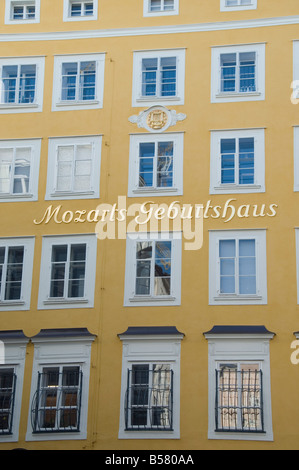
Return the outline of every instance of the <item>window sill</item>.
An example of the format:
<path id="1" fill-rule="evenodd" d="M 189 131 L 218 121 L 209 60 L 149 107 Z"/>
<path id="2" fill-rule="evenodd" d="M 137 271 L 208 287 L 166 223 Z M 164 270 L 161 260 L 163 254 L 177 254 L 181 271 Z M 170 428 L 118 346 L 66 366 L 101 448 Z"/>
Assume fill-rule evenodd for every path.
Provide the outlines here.
<path id="1" fill-rule="evenodd" d="M 25 301 L 21 300 L 14 300 L 8 301 L 10 300 L 3 300 L 5 301 L 0 301 L 0 307 L 8 307 L 6 306 L 12 307 L 16 306 L 16 307 L 20 306 L 24 306 L 25 305 Z"/>
<path id="2" fill-rule="evenodd" d="M 69 107 L 76 106 L 93 105 L 98 105 L 100 102 L 97 100 L 89 100 L 81 101 L 83 100 L 77 101 L 73 101 L 61 101 L 57 103 L 56 104 L 57 107 Z"/>
<path id="3" fill-rule="evenodd" d="M 19 194 L 4 193 L 0 194 L 0 203 L 2 199 L 9 200 L 7 199 L 11 199 L 12 201 L 16 199 L 31 199 L 33 198 L 33 194 L 32 193 L 20 194 Z"/>
<path id="4" fill-rule="evenodd" d="M 0 103 L 0 109 L 16 109 L 33 108 L 38 108 L 38 104 L 34 103 Z"/>
<path id="5" fill-rule="evenodd" d="M 215 191 L 230 190 L 239 191 L 237 190 L 248 189 L 257 190 L 261 189 L 261 185 L 252 184 L 244 185 L 229 184 L 223 185 L 225 184 L 218 186 L 217 186 L 213 188 Z"/>
<path id="6" fill-rule="evenodd" d="M 49 298 L 45 300 L 42 302 L 46 305 L 70 305 L 70 306 L 74 304 L 86 304 L 88 303 L 88 299 L 84 298 L 80 298 L 76 299 L 76 298 L 71 299 L 61 298 Z"/>
<path id="7" fill-rule="evenodd" d="M 168 96 L 163 97 L 155 96 L 143 96 L 136 99 L 136 102 L 140 102 L 157 101 L 161 102 L 166 101 L 180 101 L 181 99 L 180 97 L 176 96 Z"/>
<path id="8" fill-rule="evenodd" d="M 90 196 L 94 196 L 96 192 L 92 191 L 84 191 L 70 192 L 65 191 L 57 192 L 59 191 L 51 193 L 50 194 L 50 198 L 56 198 L 58 199 L 64 197 L 72 198 L 75 197 Z"/>
<path id="9" fill-rule="evenodd" d="M 161 302 L 159 301 L 171 302 L 176 300 L 176 298 L 172 296 L 158 296 L 154 297 L 148 296 L 136 296 L 129 298 L 130 303 L 131 302 Z"/>

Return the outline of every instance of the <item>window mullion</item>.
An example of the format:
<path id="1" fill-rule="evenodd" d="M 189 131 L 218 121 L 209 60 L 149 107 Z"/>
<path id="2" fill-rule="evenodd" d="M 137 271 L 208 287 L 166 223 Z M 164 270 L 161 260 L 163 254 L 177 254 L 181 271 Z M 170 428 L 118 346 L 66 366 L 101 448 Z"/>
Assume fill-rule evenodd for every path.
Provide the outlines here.
<path id="1" fill-rule="evenodd" d="M 153 241 L 152 244 L 152 255 L 151 266 L 151 270 L 150 289 L 150 295 L 153 296 L 154 296 L 154 292 L 155 276 L 155 268 L 156 250 L 156 241 Z"/>
<path id="2" fill-rule="evenodd" d="M 69 298 L 68 292 L 69 280 L 70 261 L 70 257 L 72 245 L 68 243 L 67 248 L 67 259 L 65 263 L 65 277 L 64 294 L 64 298 Z"/>
<path id="3" fill-rule="evenodd" d="M 239 185 L 240 183 L 240 177 L 239 179 L 240 171 L 239 163 L 240 161 L 240 139 L 236 137 L 235 142 L 236 153 L 235 156 L 235 184 Z"/>
<path id="4" fill-rule="evenodd" d="M 73 149 L 72 167 L 71 174 L 71 191 L 74 192 L 75 188 L 75 181 L 76 165 L 76 161 L 78 145 L 76 144 L 74 144 Z"/>
<path id="5" fill-rule="evenodd" d="M 155 145 L 154 157 L 153 166 L 153 188 L 157 189 L 157 183 L 158 177 L 157 173 L 158 167 L 158 143 L 156 140 Z"/>
<path id="6" fill-rule="evenodd" d="M 235 259 L 235 280 L 236 284 L 235 289 L 237 295 L 241 294 L 240 293 L 239 287 L 240 283 L 239 274 L 239 261 L 240 263 L 239 256 L 239 245 L 240 241 L 241 240 L 237 239 L 235 241 L 235 250 L 236 248 Z"/>
<path id="7" fill-rule="evenodd" d="M 2 278 L 1 287 L 0 298 L 1 300 L 5 300 L 6 279 L 7 268 L 8 252 L 9 247 L 7 246 L 5 246 L 4 260 L 2 268 Z"/>
<path id="8" fill-rule="evenodd" d="M 235 86 L 236 90 L 235 91 L 239 93 L 240 91 L 240 53 L 236 53 L 236 88 Z"/>
<path id="9" fill-rule="evenodd" d="M 82 97 L 81 95 L 82 91 L 81 86 L 80 88 L 81 82 L 81 63 L 79 60 L 77 63 L 76 86 L 75 95 L 75 101 L 81 101 Z"/>

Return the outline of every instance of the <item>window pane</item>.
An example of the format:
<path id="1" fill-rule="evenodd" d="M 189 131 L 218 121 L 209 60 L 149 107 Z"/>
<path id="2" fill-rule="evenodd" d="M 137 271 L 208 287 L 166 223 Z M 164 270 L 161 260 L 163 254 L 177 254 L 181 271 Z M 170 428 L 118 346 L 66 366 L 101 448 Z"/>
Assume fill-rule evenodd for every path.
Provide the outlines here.
<path id="1" fill-rule="evenodd" d="M 222 139 L 220 144 L 221 148 L 221 183 L 224 184 L 235 183 L 235 163 L 236 143 L 235 139 Z"/>
<path id="2" fill-rule="evenodd" d="M 1 99 L 3 103 L 14 103 L 17 101 L 16 98 L 16 85 L 18 73 L 18 66 L 3 66 L 2 69 L 2 97 Z"/>
<path id="3" fill-rule="evenodd" d="M 235 293 L 236 288 L 235 283 L 235 259 L 236 253 L 235 244 L 235 240 L 220 240 L 219 245 L 220 267 L 220 293 L 229 294 Z"/>
<path id="4" fill-rule="evenodd" d="M 95 88 L 96 68 L 96 64 L 93 60 L 92 62 L 82 62 L 80 65 L 80 79 L 79 100 L 95 100 Z"/>
<path id="5" fill-rule="evenodd" d="M 7 268 L 6 277 L 5 300 L 19 300 L 21 297 L 22 277 L 23 269 L 24 247 L 9 247 L 8 251 Z"/>
<path id="6" fill-rule="evenodd" d="M 142 62 L 142 96 L 155 96 L 157 92 L 156 87 L 157 83 L 157 65 L 158 63 L 157 59 L 153 58 L 154 59 L 143 59 Z"/>
<path id="7" fill-rule="evenodd" d="M 24 194 L 29 192 L 30 165 L 31 163 L 31 148 L 17 148 L 16 153 L 14 173 L 14 177 L 13 192 L 15 194 Z"/>
<path id="8" fill-rule="evenodd" d="M 174 8 L 174 0 L 164 0 L 164 10 L 166 11 L 175 9 Z"/>
<path id="9" fill-rule="evenodd" d="M 155 274 L 154 295 L 170 295 L 171 289 L 171 241 L 160 241 L 156 243 L 155 268 Z"/>
<path id="10" fill-rule="evenodd" d="M 86 244 L 82 244 L 78 245 L 71 245 L 70 261 L 69 276 L 68 297 L 72 298 L 79 297 L 83 297 L 84 295 L 85 274 L 86 252 Z"/>
<path id="11" fill-rule="evenodd" d="M 161 10 L 162 0 L 150 0 L 150 11 L 159 11 Z"/>
<path id="12" fill-rule="evenodd" d="M 240 240 L 239 245 L 239 257 L 240 255 L 239 264 L 239 271 L 240 277 L 239 281 L 240 287 L 240 294 L 256 294 L 256 269 L 255 246 L 255 240 Z"/>
<path id="13" fill-rule="evenodd" d="M 175 56 L 170 58 L 162 58 L 161 61 L 161 96 L 176 96 L 176 60 Z"/>
<path id="14" fill-rule="evenodd" d="M 20 74 L 19 97 L 19 103 L 34 103 L 35 99 L 36 74 L 36 65 L 22 65 Z"/>
<path id="15" fill-rule="evenodd" d="M 221 54 L 220 62 L 221 64 L 221 92 L 232 92 L 236 91 L 236 54 Z"/>
<path id="16" fill-rule="evenodd" d="M 75 100 L 76 98 L 76 89 L 78 69 L 78 64 L 76 63 L 65 63 L 63 64 L 62 65 L 62 90 L 61 99 L 64 100 Z"/>
<path id="17" fill-rule="evenodd" d="M 81 16 L 81 3 L 72 3 L 71 6 L 71 16 Z"/>
<path id="18" fill-rule="evenodd" d="M 0 149 L 0 193 L 10 193 L 11 189 L 10 190 L 11 180 L 12 169 L 13 155 L 13 149 L 11 148 L 2 148 L 4 149 Z"/>
<path id="19" fill-rule="evenodd" d="M 240 53 L 240 92 L 252 92 L 256 91 L 255 76 L 255 58 L 256 54 L 254 52 L 250 53 Z"/>
<path id="20" fill-rule="evenodd" d="M 239 184 L 254 184 L 254 138 L 243 138 L 239 140 Z"/>

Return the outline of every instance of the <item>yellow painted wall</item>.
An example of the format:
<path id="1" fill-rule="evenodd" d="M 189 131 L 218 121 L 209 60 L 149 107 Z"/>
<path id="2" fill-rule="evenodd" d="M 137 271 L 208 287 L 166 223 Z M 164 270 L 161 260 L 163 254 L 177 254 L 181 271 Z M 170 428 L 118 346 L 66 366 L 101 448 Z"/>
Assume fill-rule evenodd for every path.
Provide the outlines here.
<path id="1" fill-rule="evenodd" d="M 293 39 L 299 39 L 298 25 L 190 33 L 67 40 L 1 41 L 1 34 L 20 34 L 30 32 L 72 31 L 242 20 L 297 15 L 299 3 L 295 0 L 281 1 L 258 0 L 258 10 L 220 14 L 218 1 L 181 0 L 179 16 L 143 19 L 141 1 L 100 0 L 98 21 L 62 23 L 62 0 L 42 1 L 40 25 L 1 25 L 0 44 L 0 57 L 46 56 L 43 113 L 0 115 L 0 139 L 43 138 L 39 179 L 39 198 L 38 202 L 0 203 L 0 237 L 32 235 L 36 237 L 30 312 L 1 312 L 0 330 L 22 329 L 27 336 L 35 335 L 43 328 L 87 327 L 97 338 L 92 347 L 92 360 L 87 441 L 25 442 L 30 391 L 33 345 L 28 346 L 20 428 L 19 444 L 0 444 L 0 448 L 25 447 L 31 449 L 216 449 L 261 449 L 298 448 L 299 405 L 297 400 L 299 367 L 290 363 L 290 344 L 295 339 L 293 332 L 299 330 L 296 277 L 295 227 L 299 226 L 298 193 L 293 193 L 293 125 L 299 125 L 299 107 L 290 103 L 290 85 L 293 78 Z M 221 219 L 206 219 L 204 223 L 204 245 L 200 251 L 183 251 L 182 266 L 182 302 L 180 307 L 123 307 L 125 264 L 125 240 L 98 241 L 95 306 L 91 309 L 57 310 L 37 310 L 42 235 L 54 234 L 93 233 L 96 224 L 34 224 L 32 220 L 41 218 L 51 201 L 44 201 L 47 173 L 48 137 L 78 135 L 103 134 L 100 200 L 84 200 L 62 201 L 62 211 L 93 210 L 101 202 L 116 203 L 118 196 L 128 194 L 129 133 L 144 132 L 127 119 L 143 109 L 131 107 L 133 50 L 186 48 L 185 91 L 185 105 L 172 107 L 188 117 L 168 131 L 184 131 L 184 195 L 177 198 L 181 203 L 223 205 L 227 199 L 236 198 L 235 207 L 244 204 L 278 204 L 277 216 L 242 219 L 235 218 L 227 224 Z M 233 324 L 264 325 L 277 334 L 270 343 L 271 361 L 272 410 L 274 442 L 212 441 L 207 440 L 208 418 L 208 344 L 202 333 L 217 324 Z M 118 440 L 122 345 L 117 336 L 131 326 L 174 325 L 185 334 L 181 352 L 181 440 Z M 259 306 L 208 306 L 208 234 L 210 229 L 267 228 L 268 304 Z M 209 195 L 210 163 L 210 130 L 265 127 L 266 194 Z M 255 43 L 266 42 L 266 100 L 243 103 L 210 104 L 211 46 Z M 54 55 L 106 52 L 103 110 L 51 112 Z M 128 198 L 128 204 L 153 198 Z M 4 6 L 0 3 L 0 22 L 4 16 Z M 169 203 L 171 198 L 164 197 L 156 201 Z M 53 207 L 61 203 L 54 200 Z"/>

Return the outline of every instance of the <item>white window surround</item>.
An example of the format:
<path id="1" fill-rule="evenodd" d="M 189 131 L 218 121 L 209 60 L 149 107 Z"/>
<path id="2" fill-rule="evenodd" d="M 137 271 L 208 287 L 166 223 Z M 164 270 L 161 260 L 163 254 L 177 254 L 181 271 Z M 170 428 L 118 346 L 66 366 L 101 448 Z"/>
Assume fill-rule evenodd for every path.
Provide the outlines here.
<path id="1" fill-rule="evenodd" d="M 40 334 L 30 339 L 34 345 L 34 354 L 29 411 L 26 437 L 26 441 L 39 441 L 78 440 L 87 439 L 87 421 L 89 394 L 90 362 L 92 341 L 96 338 L 92 335 L 80 335 L 76 336 L 76 330 L 70 336 L 66 329 L 66 333 L 61 332 L 55 335 L 55 330 L 52 335 Z M 67 366 L 78 365 L 83 373 L 83 384 L 81 400 L 80 427 L 80 432 L 58 432 L 32 433 L 31 414 L 31 407 L 37 387 L 37 382 L 38 372 L 41 372 L 44 367 L 49 366 L 57 366 L 59 365 Z"/>
<path id="2" fill-rule="evenodd" d="M 13 418 L 12 427 L 12 435 L 0 435 L 0 443 L 9 442 L 18 442 L 19 436 L 19 429 L 20 419 L 22 400 L 23 384 L 26 353 L 26 346 L 29 340 L 21 331 L 15 331 L 13 332 L 0 332 L 0 339 L 4 342 L 5 359 L 4 364 L 0 364 L 0 368 L 13 368 L 16 375 L 16 384 L 14 400 Z"/>
<path id="3" fill-rule="evenodd" d="M 87 109 L 97 109 L 103 107 L 104 83 L 105 53 L 100 53 L 98 54 L 63 55 L 58 55 L 54 57 L 53 92 L 52 107 L 52 111 L 63 111 L 70 110 L 68 111 Z M 95 62 L 95 98 L 91 100 L 62 100 L 61 96 L 62 88 L 62 72 L 63 64 L 75 63 L 79 64 L 82 62 L 90 62 Z"/>
<path id="4" fill-rule="evenodd" d="M 5 66 L 18 66 L 34 65 L 36 66 L 35 89 L 35 99 L 33 103 L 6 103 L 1 101 L 0 106 L 0 114 L 25 113 L 38 112 L 42 112 L 43 108 L 43 101 L 44 79 L 45 61 L 45 57 L 31 56 L 33 57 L 8 58 L 0 57 L 0 75 L 2 78 L 2 68 Z"/>
<path id="5" fill-rule="evenodd" d="M 212 55 L 211 62 L 212 60 L 211 77 L 211 103 L 218 103 L 252 101 L 259 101 L 265 99 L 265 43 L 261 43 L 255 44 L 234 45 L 228 46 L 212 46 Z M 256 60 L 255 73 L 256 91 L 240 92 L 221 92 L 221 55 L 226 54 L 240 54 L 242 53 L 255 53 Z"/>
<path id="6" fill-rule="evenodd" d="M 220 334 L 213 331 L 215 327 L 209 332 L 204 333 L 205 338 L 208 340 L 209 356 L 208 377 L 209 397 L 209 403 L 208 408 L 209 412 L 208 439 L 231 440 L 266 441 L 273 441 L 271 398 L 270 365 L 270 347 L 269 343 L 275 334 L 266 331 L 263 333 L 226 333 L 224 332 Z M 228 432 L 215 432 L 215 395 L 216 391 L 215 372 L 219 363 L 225 363 L 240 362 L 245 363 L 258 363 L 263 374 L 263 391 L 264 433 Z M 227 326 L 228 332 L 231 327 Z"/>
<path id="7" fill-rule="evenodd" d="M 80 1 L 81 0 L 76 1 L 70 0 L 63 0 L 63 20 L 64 22 L 71 21 L 84 21 L 97 20 L 98 18 L 98 0 Z M 93 3 L 93 13 L 92 15 L 72 16 L 71 16 L 70 12 L 70 8 L 72 3 Z"/>
<path id="8" fill-rule="evenodd" d="M 28 24 L 39 23 L 40 21 L 40 0 L 5 0 L 5 24 Z M 35 14 L 34 18 L 22 19 L 13 19 L 13 7 L 16 6 L 23 6 L 32 5 L 34 4 L 35 6 Z"/>
<path id="9" fill-rule="evenodd" d="M 171 49 L 167 50 L 163 49 L 164 50 L 138 51 L 134 51 L 133 62 L 133 73 L 132 96 L 132 106 L 135 107 L 153 106 L 160 104 L 165 106 L 178 105 L 184 105 L 185 85 L 185 49 Z M 154 97 L 156 96 L 142 96 L 142 63 L 143 59 L 158 59 L 169 58 L 174 56 L 176 59 L 176 96 Z"/>
<path id="10" fill-rule="evenodd" d="M 299 99 L 299 40 L 294 40 L 293 43 L 293 79 L 294 83 L 292 83 L 293 92 L 292 95 L 292 100 L 294 100 L 294 102 L 298 107 Z"/>
<path id="11" fill-rule="evenodd" d="M 172 10 L 168 10 L 162 9 L 159 11 L 151 11 L 150 7 L 151 1 L 152 0 L 144 0 L 143 11 L 143 15 L 144 17 L 163 16 L 167 16 L 178 15 L 179 13 L 179 0 L 174 0 L 174 6 Z"/>
<path id="12" fill-rule="evenodd" d="M 20 194 L 20 193 L 0 193 L 0 202 L 11 202 L 34 201 L 38 201 L 38 185 L 39 173 L 40 159 L 41 143 L 41 139 L 30 139 L 26 140 L 0 140 L 0 153 L 2 149 L 14 149 L 14 151 L 18 148 L 31 148 L 30 161 L 30 168 L 29 187 L 28 192 Z M 0 178 L 1 176 L 1 169 L 0 171 Z"/>
<path id="13" fill-rule="evenodd" d="M 267 272 L 266 249 L 266 230 L 262 229 L 254 230 L 224 230 L 220 231 L 216 230 L 210 231 L 209 238 L 209 305 L 262 305 L 267 304 Z M 255 270 L 256 280 L 256 294 L 228 294 L 220 293 L 220 269 L 219 246 L 220 240 L 255 240 L 255 260 L 256 266 Z"/>
<path id="14" fill-rule="evenodd" d="M 138 307 L 155 306 L 175 306 L 181 304 L 181 268 L 182 246 L 182 236 L 181 232 L 159 233 L 155 232 L 147 233 L 143 233 L 127 233 L 126 254 L 125 283 L 124 306 Z M 136 243 L 142 241 L 155 242 L 160 240 L 168 242 L 171 241 L 171 282 L 170 295 L 135 295 L 136 277 L 136 268 L 137 264 L 136 257 Z M 153 282 L 152 276 L 150 281 Z"/>
<path id="15" fill-rule="evenodd" d="M 38 308 L 42 310 L 49 309 L 57 309 L 92 308 L 94 305 L 95 279 L 96 271 L 97 238 L 95 234 L 85 234 L 83 235 L 74 235 L 46 236 L 43 238 L 41 262 L 40 279 L 39 287 Z M 84 297 L 50 297 L 51 266 L 52 247 L 56 245 L 65 245 L 69 246 L 75 244 L 86 244 L 85 274 L 84 281 Z"/>
<path id="16" fill-rule="evenodd" d="M 180 439 L 180 360 L 181 342 L 183 338 L 183 334 L 177 332 L 173 334 L 163 334 L 163 332 L 157 334 L 153 331 L 146 334 L 146 326 L 144 334 L 136 334 L 130 335 L 125 333 L 118 335 L 123 344 L 122 365 L 121 388 L 120 415 L 119 430 L 118 439 Z M 170 364 L 171 370 L 173 370 L 173 377 L 174 381 L 173 386 L 173 430 L 161 430 L 155 431 L 151 430 L 129 431 L 125 431 L 125 397 L 127 388 L 128 370 L 132 368 L 132 364 L 152 364 L 154 363 L 165 363 Z M 157 329 L 154 326 L 153 330 Z"/>
<path id="17" fill-rule="evenodd" d="M 228 0 L 220 0 L 220 11 L 233 11 L 248 10 L 252 10 L 257 9 L 257 0 L 247 0 L 247 2 L 243 4 L 242 5 L 242 0 L 237 0 L 237 4 L 235 5 L 228 5 Z"/>
<path id="18" fill-rule="evenodd" d="M 46 191 L 45 200 L 50 200 L 57 199 L 61 200 L 76 199 L 83 199 L 100 198 L 100 178 L 101 156 L 102 136 L 75 136 L 71 137 L 49 138 L 48 157 L 47 187 Z M 81 191 L 60 191 L 56 189 L 57 166 L 58 146 L 77 146 L 79 145 L 91 145 L 91 149 L 92 153 L 91 158 L 91 165 L 90 188 L 89 190 Z"/>
<path id="19" fill-rule="evenodd" d="M 32 281 L 32 275 L 34 252 L 34 247 L 35 241 L 34 237 L 24 237 L 20 238 L 0 238 L 0 247 L 5 247 L 7 251 L 8 247 L 24 247 L 23 263 L 22 272 L 21 292 L 20 299 L 10 300 L 0 300 L 0 311 L 11 311 L 28 310 L 30 309 L 30 305 Z"/>
<path id="20" fill-rule="evenodd" d="M 128 193 L 128 197 L 159 196 L 177 196 L 183 194 L 183 159 L 184 133 L 164 133 L 162 134 L 136 134 L 130 136 L 129 176 Z M 156 185 L 152 187 L 147 186 L 143 187 L 139 187 L 139 145 L 142 143 L 153 143 L 157 145 L 158 142 L 169 142 L 173 142 L 173 183 L 172 187 L 159 187 Z M 155 157 L 155 163 L 157 163 L 157 157 Z"/>
<path id="21" fill-rule="evenodd" d="M 238 130 L 219 130 L 211 131 L 211 145 L 210 168 L 210 194 L 250 193 L 265 192 L 265 133 L 264 129 L 242 129 Z M 242 138 L 254 138 L 254 184 L 227 184 L 221 183 L 221 139 L 240 139 Z M 238 169 L 235 165 L 236 172 Z"/>

